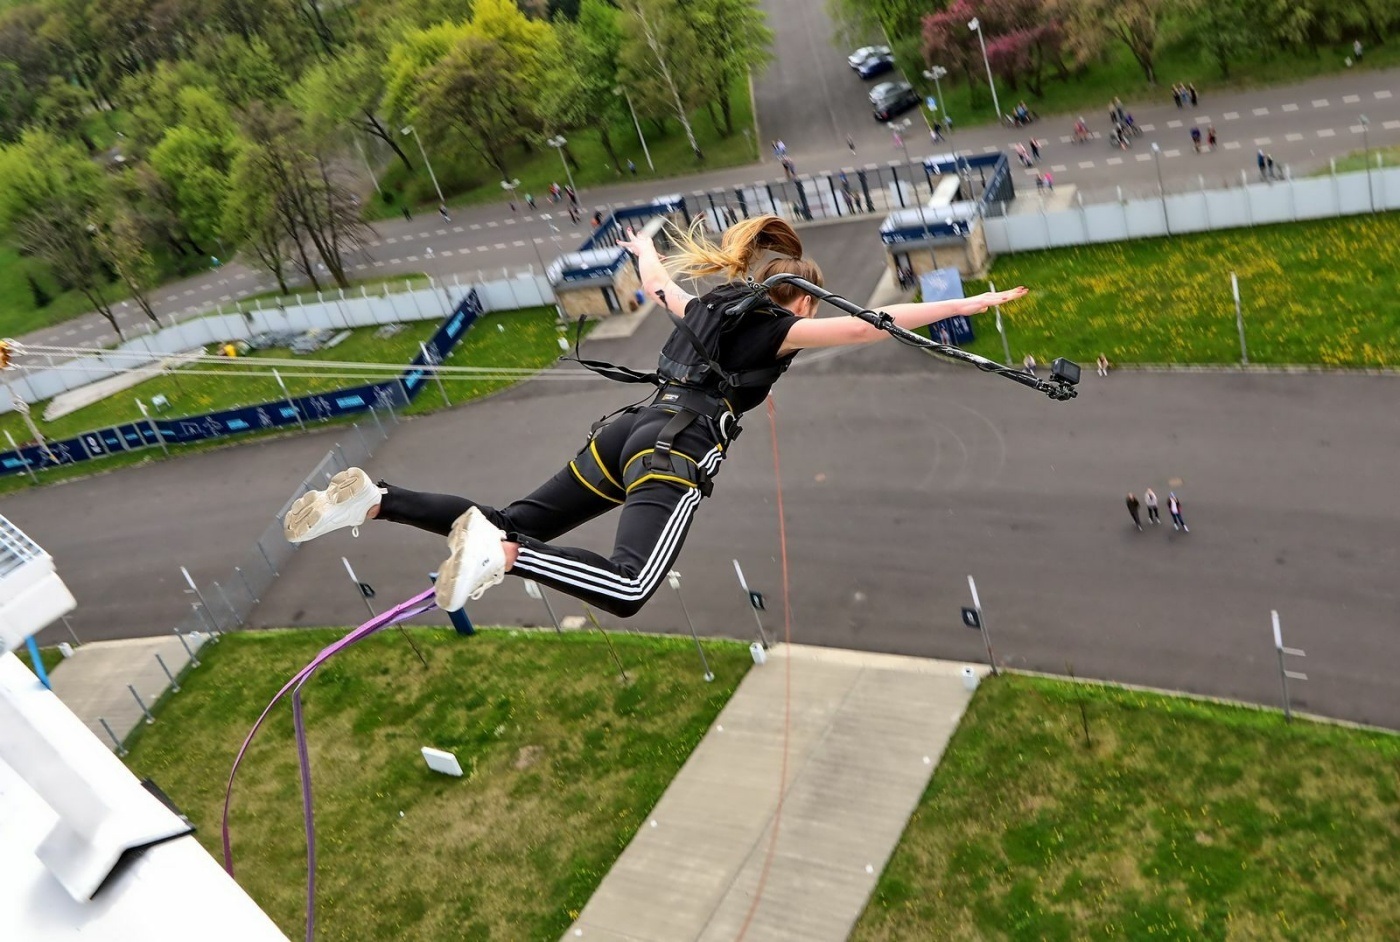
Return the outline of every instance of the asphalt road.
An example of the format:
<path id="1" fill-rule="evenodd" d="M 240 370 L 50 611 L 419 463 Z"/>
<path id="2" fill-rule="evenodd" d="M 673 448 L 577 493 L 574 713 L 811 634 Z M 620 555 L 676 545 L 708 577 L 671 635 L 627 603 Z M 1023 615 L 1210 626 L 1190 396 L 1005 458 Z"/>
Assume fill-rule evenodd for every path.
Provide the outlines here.
<path id="1" fill-rule="evenodd" d="M 1296 707 L 1400 729 L 1400 652 L 1392 641 L 1400 605 L 1392 467 L 1397 466 L 1394 376 L 1147 373 L 1087 378 L 1079 400 L 1055 404 L 1017 385 L 888 344 L 802 359 L 778 388 L 777 417 L 791 572 L 794 641 L 969 659 L 982 658 L 980 638 L 958 624 L 969 572 L 977 577 L 995 649 L 1003 663 L 1272 703 L 1279 693 L 1268 611 L 1280 610 L 1287 645 L 1305 650 L 1308 680 L 1293 684 Z M 50 550 L 81 603 L 74 625 L 84 638 L 160 633 L 189 608 L 177 568 L 183 563 L 204 583 L 227 573 L 335 436 L 323 435 L 258 444 L 13 496 L 4 511 Z M 567 460 L 592 420 L 628 400 L 628 390 L 594 381 L 568 385 L 530 384 L 494 399 L 401 425 L 373 462 L 372 473 L 405 485 L 505 502 Z M 757 411 L 696 523 L 679 563 L 686 602 L 700 632 L 748 637 L 754 629 L 731 572 L 734 557 L 770 599 L 769 631 L 782 631 L 775 481 L 766 416 Z M 377 523 L 354 539 L 342 533 L 308 546 L 291 561 L 255 616 L 263 625 L 356 623 L 364 611 L 340 567 L 344 554 L 386 602 L 417 592 L 443 555 L 439 537 Z M 1123 494 L 1152 484 L 1163 498 L 1176 478 L 1192 533 L 1132 530 Z M 480 623 L 542 623 L 545 612 L 511 579 L 470 608 Z M 839 284 L 871 266 L 845 249 L 865 242 L 834 226 L 811 240 L 810 250 Z M 654 318 L 631 340 L 596 344 L 592 353 L 642 365 L 653 355 L 666 326 Z M 675 594 L 666 587 L 627 628 L 685 631 Z M 578 531 L 581 545 L 609 546 L 611 521 L 603 519 Z M 573 602 L 555 597 L 561 615 L 578 612 Z"/>

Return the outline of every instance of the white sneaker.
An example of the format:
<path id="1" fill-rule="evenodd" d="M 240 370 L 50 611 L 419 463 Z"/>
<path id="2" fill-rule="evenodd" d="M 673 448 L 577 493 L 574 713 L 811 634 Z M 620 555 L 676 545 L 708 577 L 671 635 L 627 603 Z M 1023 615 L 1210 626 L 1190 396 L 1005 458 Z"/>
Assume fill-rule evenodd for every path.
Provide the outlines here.
<path id="1" fill-rule="evenodd" d="M 506 561 L 502 542 L 507 534 L 491 523 L 478 508 L 472 507 L 455 521 L 448 539 L 451 554 L 439 569 L 435 587 L 435 602 L 442 611 L 452 612 L 462 609 L 467 601 L 480 598 L 486 589 L 503 581 Z"/>
<path id="2" fill-rule="evenodd" d="M 358 535 L 358 527 L 366 522 L 370 510 L 380 502 L 385 490 L 376 486 L 365 472 L 358 468 L 350 468 L 333 476 L 325 490 L 309 491 L 294 502 L 284 517 L 284 534 L 290 543 L 302 543 L 341 528 L 351 527 L 354 535 Z"/>

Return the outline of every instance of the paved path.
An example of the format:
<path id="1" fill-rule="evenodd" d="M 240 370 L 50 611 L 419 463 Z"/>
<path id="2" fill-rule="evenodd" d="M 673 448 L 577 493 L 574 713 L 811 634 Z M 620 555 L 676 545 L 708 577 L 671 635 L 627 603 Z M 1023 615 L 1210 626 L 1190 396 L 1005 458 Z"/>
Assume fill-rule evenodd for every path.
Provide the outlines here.
<path id="1" fill-rule="evenodd" d="M 863 910 L 972 695 L 962 678 L 963 664 L 817 648 L 775 646 L 766 665 L 752 669 L 563 939 L 614 942 L 730 942 L 741 934 L 751 942 L 845 940 Z"/>
<path id="2" fill-rule="evenodd" d="M 177 680 L 207 639 L 204 635 L 165 636 L 95 642 L 82 645 L 52 671 L 50 680 L 54 694 L 105 743 L 111 744 L 111 737 L 101 724 L 104 719 L 118 739 L 124 740 L 146 717 L 127 685 L 133 686 L 148 709 L 170 688 L 170 680 L 160 661 Z"/>

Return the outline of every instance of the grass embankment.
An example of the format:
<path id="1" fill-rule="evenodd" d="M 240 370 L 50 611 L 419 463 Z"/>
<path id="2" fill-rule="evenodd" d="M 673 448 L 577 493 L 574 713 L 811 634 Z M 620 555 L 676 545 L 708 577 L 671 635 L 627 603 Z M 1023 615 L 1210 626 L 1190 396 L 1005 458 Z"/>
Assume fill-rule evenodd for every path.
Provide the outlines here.
<path id="1" fill-rule="evenodd" d="M 1251 364 L 1312 364 L 1339 367 L 1376 367 L 1400 363 L 1400 302 L 1394 293 L 1394 272 L 1400 271 L 1400 214 L 1392 213 L 1000 256 L 992 272 L 992 282 L 1002 289 L 1023 283 L 1032 289 L 1030 296 L 1003 309 L 1013 362 L 1019 365 L 1028 351 L 1042 364 L 1063 355 L 1090 367 L 1100 351 L 1115 363 L 1239 363 L 1239 346 L 1229 273 L 1238 273 Z M 1000 361 L 1003 350 L 990 316 L 977 320 L 978 338 L 968 349 Z M 986 282 L 968 281 L 968 295 L 984 291 Z"/>
<path id="2" fill-rule="evenodd" d="M 1400 825 L 1395 816 L 1400 737 L 1303 722 L 1286 725 L 1279 714 L 1008 675 L 981 685 L 854 932 L 853 942 L 914 939 L 1043 940 L 1390 939 L 1400 937 Z M 1091 745 L 1086 747 L 1079 703 L 1087 714 Z"/>
<path id="3" fill-rule="evenodd" d="M 621 176 L 613 166 L 595 128 L 581 128 L 567 133 L 567 150 L 579 163 L 570 167 L 576 187 L 581 191 L 600 185 L 667 178 L 750 163 L 758 159 L 757 146 L 752 137 L 753 119 L 748 82 L 740 79 L 729 89 L 733 133 L 726 138 L 706 107 L 696 110 L 689 119 L 705 160 L 696 160 L 678 120 L 642 122 L 642 130 L 656 170 L 649 168 L 630 117 L 610 125 L 610 136 L 624 168 Z M 429 157 L 450 205 L 506 203 L 498 170 L 483 161 L 473 150 L 460 146 L 431 147 Z M 418 212 L 434 212 L 439 200 L 415 147 L 406 149 L 416 168 L 411 174 L 396 157 L 387 165 L 379 182 L 385 196 L 366 201 L 366 212 L 378 218 L 398 217 L 405 201 Z M 558 150 L 541 145 L 529 149 L 515 148 L 506 156 L 512 179 L 519 179 L 516 204 L 522 207 L 525 193 L 533 194 L 541 206 L 545 206 L 550 182 L 569 183 Z M 590 213 L 594 206 L 586 192 L 580 192 L 580 202 Z M 638 167 L 636 177 L 626 172 L 626 162 L 630 157 Z"/>
<path id="4" fill-rule="evenodd" d="M 1171 105 L 1171 88 L 1175 83 L 1195 84 L 1200 95 L 1198 112 L 1217 116 L 1212 98 L 1228 91 L 1304 82 L 1323 75 L 1388 69 L 1400 65 L 1400 43 L 1367 46 L 1361 65 L 1348 70 L 1344 62 L 1352 54 L 1351 37 L 1308 54 L 1274 52 L 1268 58 L 1258 55 L 1243 57 L 1231 63 L 1230 78 L 1222 77 L 1217 66 L 1203 55 L 1198 40 L 1182 37 L 1186 23 L 1167 21 L 1160 32 L 1164 38 L 1155 60 L 1156 86 L 1148 84 L 1141 68 L 1122 42 L 1110 41 L 1102 58 L 1094 61 L 1082 74 L 1063 81 L 1052 78 L 1053 70 L 1047 67 L 1042 98 L 1036 98 L 1024 87 L 1015 90 L 999 77 L 996 90 L 1003 113 L 1009 113 L 1024 99 L 1032 111 L 1042 115 L 1083 114 L 1091 128 L 1108 128 L 1107 105 L 1117 95 L 1130 113 L 1151 105 Z M 992 102 L 980 57 L 976 59 L 971 83 L 951 74 L 941 80 L 948 114 L 952 115 L 956 129 L 994 121 Z M 906 77 L 925 97 L 936 95 L 934 83 L 922 78 L 921 37 L 916 35 L 894 38 L 893 49 Z M 1039 123 L 1024 128 L 1025 135 L 1046 136 L 1070 133 L 1070 126 L 1055 128 Z M 976 51 L 976 35 L 967 33 L 967 40 Z"/>
<path id="5" fill-rule="evenodd" d="M 283 396 L 274 376 L 190 375 L 187 370 L 177 370 L 154 378 L 50 423 L 40 419 L 47 402 L 34 405 L 33 416 L 46 437 L 55 441 L 86 431 L 140 420 L 137 398 L 149 404 L 153 395 L 166 395 L 173 407 L 158 417 L 165 419 L 275 400 Z M 448 366 L 485 366 L 535 370 L 547 368 L 560 354 L 554 308 L 543 307 L 483 314 L 447 360 Z M 375 338 L 376 326 L 356 329 L 351 338 L 332 348 L 302 357 L 309 365 L 325 360 L 384 362 L 406 365 L 438 326 L 437 320 L 406 324 L 404 331 L 386 339 Z M 157 447 L 38 472 L 40 485 L 162 458 Z M 515 379 L 480 379 L 449 377 L 442 381 L 453 406 L 492 393 L 519 381 Z M 383 376 L 284 377 L 293 397 L 387 378 Z M 430 381 L 405 413 L 418 415 L 445 407 L 436 383 Z M 288 434 L 288 428 L 246 434 L 236 438 L 173 448 L 172 456 L 187 454 L 193 449 L 219 447 L 267 435 Z M 0 432 L 8 430 L 20 444 L 32 438 L 18 413 L 0 415 Z M 27 474 L 0 476 L 0 494 L 34 486 Z M 235 361 L 246 365 L 261 357 L 285 357 L 291 354 L 284 348 L 259 352 Z M 0 451 L 9 447 L 0 433 Z M 369 421 L 361 416 L 351 421 Z"/>
<path id="6" fill-rule="evenodd" d="M 630 678 L 623 683 L 600 636 L 490 631 L 463 640 L 448 631 L 413 629 L 431 665 L 425 670 L 396 632 L 370 639 L 324 666 L 304 694 L 315 789 L 318 862 L 318 938 L 356 940 L 557 939 L 577 914 L 737 686 L 751 661 L 743 643 L 706 642 L 715 682 L 706 685 L 691 640 L 610 635 Z M 206 663 L 188 676 L 181 694 L 167 699 L 156 725 L 142 728 L 126 762 L 138 776 L 151 776 L 196 824 L 201 843 L 218 857 L 224 783 L 242 737 L 279 686 L 340 632 L 321 630 L 230 635 L 200 655 Z M 234 796 L 231 827 L 239 881 L 291 938 L 302 935 L 305 869 L 296 753 L 289 704 L 274 715 L 245 760 Z M 428 771 L 418 751 L 424 744 L 454 752 L 467 774 L 459 780 Z"/>

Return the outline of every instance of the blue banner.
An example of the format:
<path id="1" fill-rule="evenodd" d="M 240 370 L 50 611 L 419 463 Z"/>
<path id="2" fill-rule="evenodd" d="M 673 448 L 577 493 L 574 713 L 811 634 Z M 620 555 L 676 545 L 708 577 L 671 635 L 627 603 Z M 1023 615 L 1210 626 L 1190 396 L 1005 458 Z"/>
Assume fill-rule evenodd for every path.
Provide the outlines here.
<path id="1" fill-rule="evenodd" d="M 922 300 L 927 302 L 965 298 L 960 272 L 956 267 L 947 267 L 922 274 L 920 281 Z M 973 340 L 974 335 L 970 319 L 964 316 L 957 316 L 930 324 L 926 329 L 931 339 L 947 344 L 963 345 Z"/>
<path id="2" fill-rule="evenodd" d="M 323 393 L 175 419 L 149 419 L 87 432 L 64 441 L 49 442 L 47 449 L 34 444 L 0 454 L 0 475 L 22 473 L 28 468 L 38 470 L 100 458 L 111 454 L 157 446 L 162 439 L 166 444 L 185 444 L 313 421 L 321 421 L 387 407 L 400 408 L 412 402 L 428 380 L 423 351 L 418 352 L 401 378 Z M 473 288 L 425 344 L 432 362 L 440 364 L 482 314 L 479 296 Z"/>

